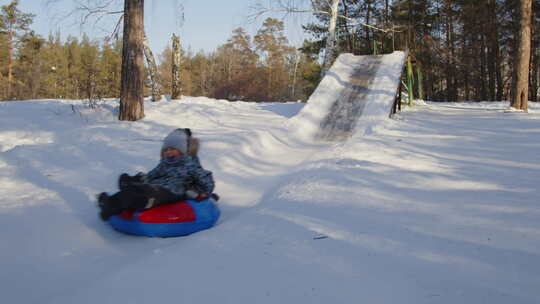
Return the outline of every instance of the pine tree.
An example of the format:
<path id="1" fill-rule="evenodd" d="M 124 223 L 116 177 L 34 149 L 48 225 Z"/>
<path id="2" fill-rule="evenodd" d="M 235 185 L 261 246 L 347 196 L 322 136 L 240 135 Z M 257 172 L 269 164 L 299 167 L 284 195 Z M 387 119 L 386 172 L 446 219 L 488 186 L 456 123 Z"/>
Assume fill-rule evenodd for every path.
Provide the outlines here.
<path id="1" fill-rule="evenodd" d="M 122 120 L 135 121 L 144 118 L 143 90 L 144 86 L 143 40 L 144 34 L 144 0 L 124 0 L 124 26 L 123 43 L 121 88 L 119 119 Z"/>
<path id="2" fill-rule="evenodd" d="M 312 93 L 318 85 L 321 67 L 318 62 L 317 56 L 313 54 L 314 52 L 310 51 L 309 48 L 311 44 L 305 40 L 302 48 L 298 49 L 301 51 L 301 56 L 298 68 L 299 82 L 297 86 L 302 89 L 297 91 L 297 95 L 291 96 L 293 100 L 307 100 Z"/>
<path id="3" fill-rule="evenodd" d="M 528 110 L 528 96 L 529 68 L 531 49 L 530 50 L 531 38 L 531 24 L 532 4 L 532 0 L 520 0 L 520 25 L 518 51 L 516 64 L 514 68 L 515 80 L 513 85 L 514 87 L 511 103 L 512 107 L 526 111 Z"/>
<path id="4" fill-rule="evenodd" d="M 20 43 L 20 47 L 17 53 L 16 59 L 14 62 L 13 78 L 14 80 L 12 94 L 18 99 L 35 99 L 41 97 L 42 82 L 43 76 L 42 67 L 42 63 L 40 55 L 40 51 L 45 44 L 45 40 L 31 32 L 25 36 Z"/>
<path id="5" fill-rule="evenodd" d="M 3 41 L 7 54 L 6 67 L 7 79 L 6 98 L 12 98 L 13 74 L 13 68 L 15 49 L 21 41 L 22 37 L 28 32 L 29 26 L 33 21 L 34 15 L 21 12 L 18 7 L 19 1 L 15 0 L 9 4 L 1 7 L 0 20 L 0 35 L 5 36 Z"/>
<path id="6" fill-rule="evenodd" d="M 6 35 L 1 33 L 0 34 L 0 100 L 6 100 L 7 98 L 7 74 L 8 58 L 7 39 Z"/>
<path id="7" fill-rule="evenodd" d="M 64 44 L 64 53 L 67 60 L 67 78 L 65 84 L 65 94 L 66 98 L 73 98 L 77 99 L 81 98 L 80 90 L 79 90 L 82 77 L 81 62 L 81 48 L 78 39 L 71 36 L 67 38 L 67 42 Z"/>
<path id="8" fill-rule="evenodd" d="M 80 85 L 79 89 L 82 94 L 82 96 L 92 103 L 96 99 L 101 98 L 100 94 L 96 94 L 97 92 L 98 80 L 98 69 L 99 51 L 98 47 L 96 43 L 91 41 L 86 35 L 83 35 L 83 38 L 81 42 L 81 77 L 79 85 Z"/>
<path id="9" fill-rule="evenodd" d="M 216 57 L 218 68 L 218 79 L 216 80 L 217 86 L 215 93 L 215 98 L 222 98 L 232 100 L 257 100 L 260 92 L 256 84 L 257 66 L 259 56 L 255 52 L 252 45 L 251 38 L 243 28 L 236 28 L 232 33 L 226 44 L 220 46 L 216 52 Z"/>
<path id="10" fill-rule="evenodd" d="M 529 100 L 537 102 L 539 100 L 540 96 L 540 0 L 535 0 L 533 4 L 533 15 L 531 29 L 532 29 L 531 52 L 531 61 L 532 59 L 530 74 L 530 81 L 529 88 L 530 86 Z"/>
<path id="11" fill-rule="evenodd" d="M 99 65 L 98 72 L 98 91 L 99 96 L 111 98 L 118 98 L 120 95 L 120 91 L 122 52 L 122 45 L 120 40 L 115 40 L 112 44 L 105 42 L 101 48 L 101 52 L 98 65 Z"/>
<path id="12" fill-rule="evenodd" d="M 256 48 L 263 59 L 266 70 L 264 75 L 266 83 L 265 89 L 268 100 L 284 100 L 287 93 L 289 77 L 286 67 L 286 56 L 293 53 L 293 49 L 288 46 L 288 41 L 284 33 L 284 27 L 283 22 L 272 18 L 267 18 L 263 23 L 262 27 L 254 38 Z"/>
<path id="13" fill-rule="evenodd" d="M 170 45 L 166 45 L 168 46 L 163 50 L 161 54 L 158 55 L 159 61 L 160 63 L 158 67 L 160 86 L 165 94 L 171 94 L 172 76 L 171 78 L 172 72 L 172 50 Z"/>
<path id="14" fill-rule="evenodd" d="M 41 63 L 41 73 L 43 74 L 41 88 L 39 95 L 40 98 L 58 98 L 63 96 L 63 90 L 64 86 L 63 82 L 67 79 L 67 59 L 64 55 L 63 50 L 63 46 L 60 38 L 60 34 L 58 31 L 54 36 L 51 34 L 48 39 L 41 48 L 39 52 L 39 55 Z"/>
<path id="15" fill-rule="evenodd" d="M 217 73 L 216 62 L 212 56 L 207 56 L 201 51 L 191 57 L 190 55 L 190 67 L 191 75 L 193 86 L 193 96 L 206 96 L 210 97 L 214 96 L 215 92 L 215 88 L 217 87 L 216 78 Z"/>

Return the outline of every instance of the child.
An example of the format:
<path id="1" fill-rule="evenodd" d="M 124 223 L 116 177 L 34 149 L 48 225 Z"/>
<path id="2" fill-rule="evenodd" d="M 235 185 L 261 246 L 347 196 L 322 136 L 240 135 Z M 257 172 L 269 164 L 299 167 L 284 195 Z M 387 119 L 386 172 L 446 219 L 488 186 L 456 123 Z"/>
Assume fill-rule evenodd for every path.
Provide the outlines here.
<path id="1" fill-rule="evenodd" d="M 125 210 L 132 209 L 146 209 L 163 204 L 190 199 L 202 200 L 208 198 L 214 189 L 214 183 L 212 172 L 203 169 L 198 159 L 197 155 L 199 144 L 197 138 L 192 137 L 190 129 L 176 129 L 165 137 L 161 151 L 161 161 L 157 166 L 146 174 L 140 173 L 134 176 L 130 176 L 124 173 L 119 178 L 119 185 L 120 191 L 111 196 L 104 192 L 98 196 L 98 205 L 100 209 L 100 218 L 105 221 L 111 216 L 118 214 Z"/>

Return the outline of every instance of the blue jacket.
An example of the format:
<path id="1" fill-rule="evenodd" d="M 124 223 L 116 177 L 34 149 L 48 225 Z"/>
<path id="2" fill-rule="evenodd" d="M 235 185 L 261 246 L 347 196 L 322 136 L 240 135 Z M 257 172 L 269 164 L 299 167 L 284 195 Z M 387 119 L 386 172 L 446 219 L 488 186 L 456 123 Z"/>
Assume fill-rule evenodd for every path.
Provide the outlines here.
<path id="1" fill-rule="evenodd" d="M 213 192 L 215 185 L 212 173 L 213 172 L 203 169 L 197 157 L 186 154 L 179 158 L 179 160 L 173 163 L 169 163 L 164 159 L 152 170 L 142 176 L 143 183 L 161 186 L 180 196 L 184 196 L 187 190 L 194 190 L 199 193 L 210 194 Z"/>

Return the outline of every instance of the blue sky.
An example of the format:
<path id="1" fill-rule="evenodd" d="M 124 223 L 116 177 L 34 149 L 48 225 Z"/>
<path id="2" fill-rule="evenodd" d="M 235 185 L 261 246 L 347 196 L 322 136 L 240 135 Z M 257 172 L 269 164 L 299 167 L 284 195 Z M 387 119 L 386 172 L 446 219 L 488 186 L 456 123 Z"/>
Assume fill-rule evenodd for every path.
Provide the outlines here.
<path id="1" fill-rule="evenodd" d="M 209 52 L 225 42 L 230 37 L 232 30 L 238 27 L 244 27 L 251 36 L 256 33 L 265 17 L 261 18 L 256 22 L 248 23 L 247 16 L 252 12 L 248 9 L 257 0 L 145 0 L 145 27 L 151 46 L 155 53 L 160 53 L 169 42 L 172 33 L 179 33 L 184 49 L 189 47 L 195 52 L 201 50 Z M 58 0 L 54 6 L 45 6 L 46 0 L 20 0 L 20 9 L 24 12 L 32 13 L 36 15 L 32 29 L 46 37 L 49 33 L 60 30 L 64 39 L 67 35 L 80 37 L 84 31 L 92 38 L 98 38 L 105 37 L 113 27 L 117 17 L 109 17 L 102 20 L 97 26 L 93 26 L 93 22 L 81 29 L 75 16 L 65 17 L 73 6 L 74 0 Z M 291 45 L 299 46 L 304 38 L 308 38 L 301 29 L 301 24 L 305 24 L 310 17 L 305 15 L 292 18 L 284 19 L 287 35 Z M 9 4 L 11 0 L 0 0 L 0 5 Z M 182 14 L 180 8 L 183 4 L 184 22 L 180 22 Z M 273 15 L 272 17 L 282 18 L 282 15 Z M 120 6 L 124 1 L 118 0 Z"/>

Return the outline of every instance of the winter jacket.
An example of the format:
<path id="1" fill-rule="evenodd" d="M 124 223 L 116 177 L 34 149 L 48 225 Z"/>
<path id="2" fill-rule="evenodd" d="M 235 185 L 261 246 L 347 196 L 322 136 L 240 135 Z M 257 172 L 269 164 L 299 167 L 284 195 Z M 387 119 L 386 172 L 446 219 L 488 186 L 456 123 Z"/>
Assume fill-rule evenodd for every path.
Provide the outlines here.
<path id="1" fill-rule="evenodd" d="M 187 154 L 180 157 L 178 161 L 173 163 L 169 163 L 165 160 L 161 160 L 157 166 L 146 174 L 142 175 L 142 181 L 146 184 L 160 186 L 179 196 L 185 196 L 187 190 L 193 190 L 199 193 L 210 194 L 213 192 L 215 186 L 213 177 L 211 172 L 202 168 L 197 156 Z"/>

